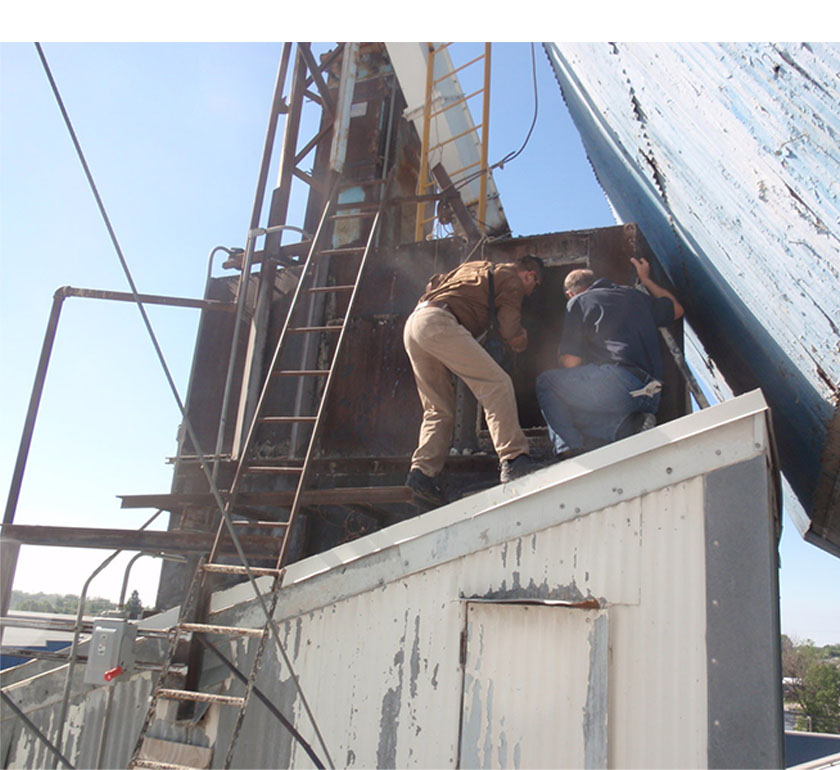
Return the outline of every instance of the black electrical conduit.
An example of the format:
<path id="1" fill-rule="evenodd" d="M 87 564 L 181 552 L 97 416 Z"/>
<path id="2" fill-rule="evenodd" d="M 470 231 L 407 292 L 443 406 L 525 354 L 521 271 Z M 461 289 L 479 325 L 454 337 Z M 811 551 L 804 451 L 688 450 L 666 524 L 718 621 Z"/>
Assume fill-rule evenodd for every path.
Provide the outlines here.
<path id="1" fill-rule="evenodd" d="M 247 576 L 268 623 L 284 662 L 291 672 L 291 676 L 309 718 L 331 767 L 333 764 L 323 737 L 286 652 L 264 597 L 258 587 L 232 522 L 214 480 L 209 466 L 203 453 L 160 346 L 109 218 L 62 99 L 40 44 L 35 42 L 35 46 L 71 138 L 117 255 L 169 386 L 182 417 L 184 427 L 192 442 L 220 513 L 227 527 L 239 558 L 246 571 Z"/>
<path id="2" fill-rule="evenodd" d="M 294 725 L 282 714 L 261 690 L 254 685 L 251 691 L 266 707 L 287 729 L 301 746 L 319 770 L 326 770 L 324 765 L 310 745 L 296 729 Z M 197 636 L 198 641 L 217 656 L 231 672 L 234 676 L 247 686 L 248 679 L 229 659 L 210 642 L 201 636 Z"/>

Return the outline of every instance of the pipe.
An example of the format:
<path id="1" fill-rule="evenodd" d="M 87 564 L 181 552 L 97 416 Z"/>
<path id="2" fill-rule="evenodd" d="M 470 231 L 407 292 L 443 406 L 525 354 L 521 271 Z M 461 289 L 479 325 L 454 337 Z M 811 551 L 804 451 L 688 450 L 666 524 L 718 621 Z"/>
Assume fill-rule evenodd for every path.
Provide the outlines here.
<path id="1" fill-rule="evenodd" d="M 185 557 L 153 552 L 139 552 L 130 560 L 125 570 L 118 607 L 121 612 L 125 607 L 125 595 L 127 591 L 128 579 L 130 571 L 136 561 L 141 557 L 146 556 L 185 563 L 189 560 Z"/>
<path id="2" fill-rule="evenodd" d="M 60 752 L 63 742 L 65 726 L 73 675 L 75 667 L 87 591 L 92 580 L 98 574 L 123 551 L 118 549 L 105 559 L 91 574 L 87 579 L 80 594 L 73 639 L 69 656 L 68 668 L 65 683 L 64 691 L 57 724 L 58 736 L 57 747 Z M 159 510 L 138 529 L 143 530 L 153 522 L 163 511 Z"/>

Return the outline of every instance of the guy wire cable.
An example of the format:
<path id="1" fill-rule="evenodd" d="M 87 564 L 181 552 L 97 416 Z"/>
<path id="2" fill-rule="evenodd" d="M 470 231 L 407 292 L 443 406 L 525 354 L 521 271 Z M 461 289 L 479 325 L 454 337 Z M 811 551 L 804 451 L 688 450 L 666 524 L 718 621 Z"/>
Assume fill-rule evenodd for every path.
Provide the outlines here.
<path id="1" fill-rule="evenodd" d="M 208 480 L 212 494 L 228 529 L 232 540 L 256 596 L 267 619 L 278 647 L 288 668 L 329 763 L 333 767 L 329 752 L 281 641 L 279 634 L 263 595 L 257 587 L 254 576 L 231 521 L 200 446 L 156 336 L 113 228 L 60 94 L 40 44 L 36 42 L 35 46 L 82 166 L 121 265 L 159 361 L 183 419 L 183 423 L 195 448 L 202 469 Z"/>

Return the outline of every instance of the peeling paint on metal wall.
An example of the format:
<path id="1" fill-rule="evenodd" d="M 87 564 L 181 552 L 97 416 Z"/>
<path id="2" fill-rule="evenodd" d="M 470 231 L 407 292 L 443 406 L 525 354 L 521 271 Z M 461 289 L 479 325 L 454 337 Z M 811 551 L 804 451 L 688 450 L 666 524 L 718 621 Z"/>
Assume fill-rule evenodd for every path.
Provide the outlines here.
<path id="1" fill-rule="evenodd" d="M 562 725 L 579 766 L 702 767 L 708 760 L 706 529 L 707 476 L 720 468 L 749 463 L 761 484 L 772 465 L 764 400 L 755 393 L 702 412 L 474 496 L 288 567 L 278 606 L 280 636 L 337 767 L 457 767 L 475 759 L 477 764 L 525 766 L 539 749 L 541 731 Z M 233 765 L 239 767 L 311 767 L 309 757 L 259 704 L 251 706 Z M 274 647 L 265 658 L 256 683 L 315 747 L 319 744 L 286 667 Z M 241 585 L 214 596 L 215 620 L 250 628 L 264 623 L 249 586 Z M 143 720 L 149 681 L 134 676 L 116 696 L 123 743 Z M 55 715 L 62 679 L 60 671 L 26 684 L 27 692 L 45 703 L 32 713 L 46 729 Z M 749 708 L 768 713 L 777 705 L 742 655 L 732 670 L 752 680 L 758 691 L 742 715 L 747 747 L 755 719 Z M 83 715 L 80 706 L 89 691 L 80 683 L 70 709 L 80 748 L 99 729 L 97 694 Z M 213 763 L 221 765 L 230 735 L 232 715 L 212 706 L 201 728 L 211 740 L 218 737 Z M 760 565 L 742 564 L 757 603 L 773 601 L 771 559 Z M 738 512 L 746 529 L 771 528 L 774 514 L 766 500 L 749 496 Z M 42 766 L 49 760 L 41 746 L 19 733 L 11 757 L 16 766 Z M 469 606 L 485 619 L 494 616 L 499 635 L 475 630 L 462 648 Z M 235 641 L 230 648 L 238 667 L 247 668 L 255 644 Z M 565 598 L 590 598 L 595 606 L 580 609 L 550 603 Z M 523 682 L 536 683 L 522 706 L 511 707 Z M 107 766 L 124 766 L 127 755 L 109 747 Z"/>
<path id="2" fill-rule="evenodd" d="M 706 681 L 695 669 L 705 661 L 695 641 L 682 634 L 695 634 L 703 619 L 686 617 L 703 605 L 703 585 L 686 566 L 698 561 L 685 550 L 695 549 L 702 563 L 702 536 L 696 538 L 696 521 L 672 555 L 674 533 L 686 528 L 687 510 L 696 509 L 702 499 L 702 478 L 608 508 L 397 580 L 283 623 L 287 651 L 293 655 L 293 664 L 336 760 L 355 767 L 454 767 L 458 758 L 461 686 L 460 639 L 466 616 L 464 597 L 568 599 L 593 596 L 606 603 L 624 635 L 631 629 L 633 655 L 618 655 L 625 670 L 618 680 L 632 682 L 633 689 L 611 688 L 610 712 L 618 716 L 610 722 L 610 741 L 640 728 L 628 713 L 645 713 L 643 723 L 674 734 L 659 754 L 646 742 L 638 754 L 648 763 L 654 756 L 673 761 L 676 743 L 705 751 L 692 719 L 639 680 L 658 676 L 662 660 L 677 657 L 673 688 L 687 704 L 704 703 L 701 693 L 691 694 Z M 601 750 L 595 743 L 584 753 L 585 728 L 594 735 L 606 720 L 606 693 L 596 681 L 581 689 L 580 731 L 581 761 L 597 765 Z M 603 653 L 604 629 L 595 625 L 582 637 L 585 651 L 574 667 L 587 669 L 590 655 Z M 494 766 L 503 754 L 511 764 L 524 748 L 501 736 L 490 741 Z M 276 661 L 260 677 L 260 686 L 270 691 L 278 677 L 289 676 Z M 556 687 L 544 690 L 546 713 L 556 714 Z M 531 654 L 543 642 L 528 636 L 530 665 L 541 665 L 544 656 Z M 302 751 L 293 744 L 290 759 L 292 767 L 307 763 Z M 307 720 L 296 705 L 295 722 L 309 738 Z M 502 708 L 504 692 L 497 681 L 492 701 Z M 488 690 L 477 704 L 492 707 Z M 654 637 L 664 632 L 667 638 L 660 646 Z M 651 533 L 649 544 L 643 537 L 643 529 Z"/>

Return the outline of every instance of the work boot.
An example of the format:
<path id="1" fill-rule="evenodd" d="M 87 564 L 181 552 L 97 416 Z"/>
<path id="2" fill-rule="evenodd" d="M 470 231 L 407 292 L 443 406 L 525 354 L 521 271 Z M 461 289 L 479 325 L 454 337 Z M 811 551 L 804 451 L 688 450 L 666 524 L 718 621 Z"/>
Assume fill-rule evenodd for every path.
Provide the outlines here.
<path id="1" fill-rule="evenodd" d="M 511 460 L 502 460 L 501 465 L 500 478 L 500 482 L 503 483 L 519 478 L 542 467 L 542 464 L 534 460 L 527 454 L 522 454 Z"/>
<path id="2" fill-rule="evenodd" d="M 418 468 L 412 468 L 409 473 L 406 480 L 405 485 L 411 489 L 415 497 L 423 501 L 436 506 L 440 506 L 446 504 L 447 500 L 443 491 L 436 479 L 425 474 Z"/>
<path id="3" fill-rule="evenodd" d="M 656 415 L 649 412 L 638 412 L 628 415 L 621 423 L 616 432 L 616 440 L 622 439 L 652 428 L 656 426 Z"/>

